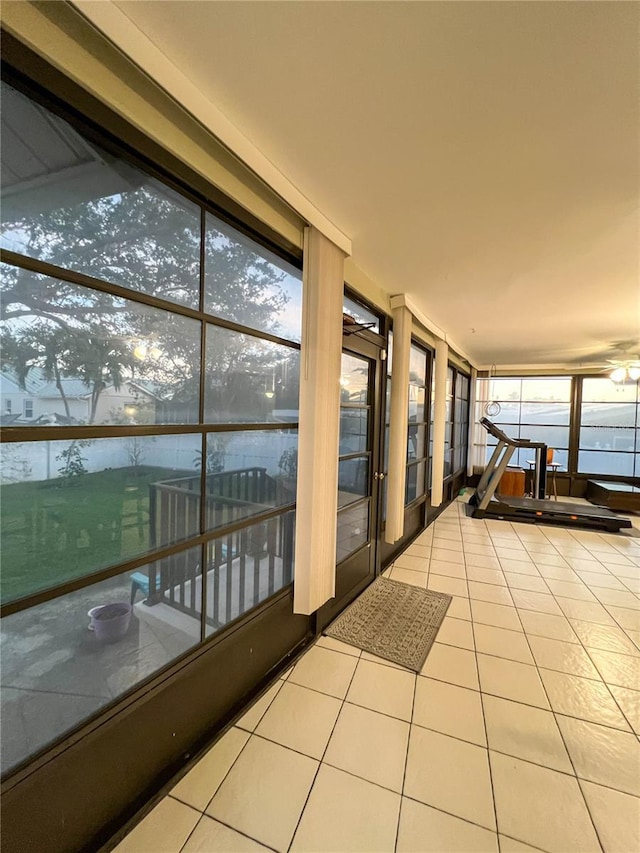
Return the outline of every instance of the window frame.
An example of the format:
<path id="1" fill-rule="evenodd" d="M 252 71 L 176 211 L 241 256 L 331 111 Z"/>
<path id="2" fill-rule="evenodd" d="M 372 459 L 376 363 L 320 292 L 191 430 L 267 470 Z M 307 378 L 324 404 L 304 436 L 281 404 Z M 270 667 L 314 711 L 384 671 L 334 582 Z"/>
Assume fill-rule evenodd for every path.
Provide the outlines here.
<path id="1" fill-rule="evenodd" d="M 423 384 L 409 383 L 415 387 L 422 388 L 424 397 L 423 408 L 423 419 L 413 424 L 408 421 L 407 438 L 407 458 L 405 462 L 405 511 L 409 508 L 427 500 L 430 492 L 428 476 L 430 469 L 431 457 L 430 453 L 431 439 L 431 418 L 432 414 L 431 399 L 431 388 L 433 372 L 433 350 L 425 343 L 418 338 L 412 335 L 410 347 L 418 350 L 425 356 L 425 379 Z M 421 426 L 424 431 L 422 454 L 410 459 L 408 455 L 409 441 L 409 434 L 412 427 L 418 430 Z M 417 478 L 421 467 L 423 468 L 421 490 L 415 497 L 409 500 L 409 485 L 411 472 L 415 470 Z M 407 407 L 410 407 L 409 388 L 407 388 Z"/>
<path id="2" fill-rule="evenodd" d="M 520 382 L 520 396 L 518 400 L 513 402 L 518 404 L 518 422 L 510 421 L 495 421 L 499 427 L 505 427 L 508 435 L 510 426 L 517 430 L 519 437 L 522 426 L 543 429 L 559 428 L 567 430 L 567 447 L 559 447 L 545 442 L 548 446 L 561 453 L 567 453 L 567 471 L 570 471 L 572 446 L 572 424 L 574 408 L 575 386 L 574 377 L 560 374 L 546 375 L 542 374 L 522 375 L 509 376 L 494 376 L 489 378 L 489 382 L 496 380 L 508 380 Z M 522 382 L 529 380 L 569 380 L 569 388 L 568 401 L 557 401 L 558 405 L 566 406 L 568 410 L 568 416 L 567 423 L 541 423 L 537 424 L 522 420 L 522 408 L 525 404 L 540 402 L 538 401 L 522 399 Z M 491 450 L 497 442 L 491 439 L 487 442 L 486 451 L 486 461 L 488 461 Z M 489 391 L 491 399 L 499 403 L 507 403 L 512 401 L 499 399 L 499 397 Z M 525 463 L 516 461 L 520 458 L 514 453 L 514 465 L 518 464 L 523 468 Z"/>
<path id="3" fill-rule="evenodd" d="M 598 473 L 579 470 L 580 434 L 582 425 L 583 381 L 594 379 L 605 381 L 611 381 L 601 373 L 586 372 L 571 374 L 527 374 L 478 377 L 479 380 L 490 381 L 494 379 L 515 380 L 539 380 L 562 379 L 571 381 L 569 401 L 565 403 L 569 409 L 569 417 L 567 426 L 561 424 L 533 425 L 538 426 L 561 427 L 568 430 L 567 470 L 558 473 L 559 478 L 568 478 L 571 482 L 570 494 L 582 494 L 585 482 L 590 479 L 634 483 L 640 476 L 640 468 L 636 467 L 635 474 Z M 622 451 L 606 450 L 602 453 L 616 453 L 640 456 L 640 382 L 637 386 L 635 451 Z M 488 442 L 486 460 L 488 461 L 490 450 L 496 444 Z"/>
<path id="4" fill-rule="evenodd" d="M 574 441 L 574 453 L 573 466 L 571 473 L 578 478 L 584 480 L 596 478 L 602 480 L 632 481 L 640 479 L 640 381 L 635 382 L 635 424 L 632 450 L 598 449 L 589 449 L 589 453 L 594 453 L 619 456 L 631 456 L 631 474 L 599 473 L 580 469 L 581 438 L 583 413 L 585 404 L 597 406 L 603 405 L 614 406 L 630 405 L 629 403 L 610 401 L 584 402 L 584 380 L 595 380 L 605 382 L 611 382 L 609 377 L 598 374 L 586 374 L 578 377 L 575 405 L 575 423 L 572 437 Z M 592 426 L 598 429 L 597 425 L 586 425 Z"/>
<path id="5" fill-rule="evenodd" d="M 67 103 L 20 71 L 7 64 L 3 71 L 3 80 L 22 94 L 69 123 L 81 135 L 118 158 L 149 175 L 198 206 L 200 214 L 199 308 L 192 308 L 7 250 L 2 250 L 2 260 L 9 265 L 23 270 L 56 278 L 62 281 L 197 320 L 201 323 L 200 352 L 199 424 L 32 426 L 6 426 L 0 436 L 2 443 L 166 435 L 171 434 L 200 434 L 204 459 L 208 434 L 235 431 L 298 429 L 298 421 L 284 423 L 272 422 L 206 424 L 203 417 L 204 397 L 205 328 L 208 324 L 300 351 L 300 343 L 220 318 L 204 310 L 204 232 L 207 212 L 235 229 L 255 244 L 258 251 L 262 248 L 302 273 L 302 250 L 285 239 L 224 195 L 216 191 L 188 167 L 121 119 L 125 131 L 120 139 L 116 133 L 119 123 L 108 110 L 110 122 L 103 127 L 99 121 L 106 109 L 91 96 L 83 92 L 83 103 L 81 107 L 72 99 Z M 207 543 L 219 536 L 296 509 L 294 502 L 220 529 L 206 531 L 202 520 L 199 536 L 113 565 L 0 605 L 0 617 L 10 615 L 126 572 L 132 572 L 155 559 L 159 560 L 191 547 L 207 548 Z M 201 490 L 203 494 L 205 474 L 203 470 Z M 202 642 L 208 640 L 203 628 Z"/>

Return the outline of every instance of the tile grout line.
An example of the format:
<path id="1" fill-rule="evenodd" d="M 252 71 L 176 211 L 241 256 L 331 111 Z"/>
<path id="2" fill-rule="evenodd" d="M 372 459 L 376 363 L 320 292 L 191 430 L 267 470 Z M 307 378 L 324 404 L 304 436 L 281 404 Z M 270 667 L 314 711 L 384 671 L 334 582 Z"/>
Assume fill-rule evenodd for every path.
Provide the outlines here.
<path id="1" fill-rule="evenodd" d="M 578 642 L 570 645 L 576 646 L 587 653 L 587 656 L 602 680 L 597 682 L 595 678 L 589 678 L 585 676 L 574 673 L 568 673 L 562 670 L 555 670 L 549 667 L 540 667 L 533 657 L 535 667 L 537 671 L 546 697 L 550 708 L 550 713 L 552 713 L 563 744 L 573 770 L 573 775 L 565 771 L 559 771 L 554 768 L 550 768 L 543 764 L 539 764 L 517 756 L 512 757 L 527 763 L 557 772 L 562 773 L 570 778 L 574 778 L 577 780 L 581 793 L 583 799 L 597 838 L 600 844 L 600 839 L 583 790 L 582 781 L 590 781 L 606 789 L 621 793 L 629 793 L 613 787 L 609 785 L 604 785 L 600 782 L 594 782 L 591 780 L 584 779 L 577 774 L 572 757 L 568 749 L 563 735 L 557 721 L 558 716 L 577 720 L 588 723 L 590 722 L 594 725 L 600 725 L 604 728 L 610 728 L 616 731 L 623 731 L 623 733 L 629 733 L 612 726 L 587 720 L 567 714 L 562 714 L 556 713 L 551 704 L 546 688 L 540 676 L 540 672 L 545 670 L 554 671 L 576 678 L 584 678 L 594 683 L 605 683 L 608 692 L 612 697 L 615 704 L 620 710 L 622 719 L 628 719 L 620 707 L 614 696 L 612 695 L 611 686 L 604 678 L 599 668 L 591 656 L 590 647 L 585 646 L 580 637 L 576 635 Z M 274 741 L 270 741 L 270 739 L 256 733 L 256 729 L 270 708 L 282 688 L 284 681 L 281 679 L 276 679 L 273 684 L 266 688 L 263 695 L 280 681 L 281 682 L 277 692 L 271 700 L 269 704 L 262 714 L 253 731 L 247 731 L 243 729 L 236 723 L 231 727 L 236 727 L 249 735 L 246 742 L 232 763 L 224 777 L 216 788 L 216 790 L 209 801 L 204 811 L 202 811 L 188 803 L 185 803 L 177 797 L 170 793 L 165 795 L 183 804 L 200 815 L 193 829 L 180 849 L 182 850 L 197 827 L 200 823 L 203 817 L 208 817 L 212 820 L 218 820 L 218 818 L 214 818 L 206 814 L 206 810 L 228 776 L 240 756 L 244 751 L 247 744 L 251 739 L 252 735 L 276 744 L 294 752 L 299 752 Z M 322 756 L 320 760 L 310 788 L 295 829 L 288 849 L 290 850 L 306 808 L 320 769 L 323 763 L 332 767 L 335 766 L 324 762 L 324 758 L 328 749 L 332 737 L 341 714 L 346 704 L 357 705 L 357 703 L 348 701 L 347 696 L 353 682 L 360 660 L 363 660 L 361 651 L 358 656 L 349 654 L 337 649 L 330 649 L 325 647 L 321 647 L 328 651 L 334 651 L 346 657 L 350 657 L 354 658 L 358 661 L 354 669 L 351 677 L 344 697 L 341 701 L 341 704 Z M 438 731 L 435 729 L 430 729 L 426 726 L 419 726 L 413 723 L 413 718 L 415 710 L 415 701 L 417 689 L 417 675 L 414 680 L 413 694 L 411 716 L 411 720 L 409 723 L 409 735 L 405 757 L 402 787 L 400 795 L 400 807 L 398 815 L 398 821 L 396 827 L 396 834 L 395 847 L 397 847 L 400 823 L 402 803 L 402 799 L 404 796 L 404 788 L 406 776 L 406 772 L 408 763 L 408 754 L 411 735 L 411 729 L 413 725 L 433 731 Z M 489 769 L 494 807 L 494 816 L 496 820 L 496 835 L 499 834 L 497 819 L 497 812 L 495 800 L 495 793 L 493 783 L 491 765 L 489 757 L 489 752 L 494 752 L 505 755 L 509 755 L 509 753 L 503 753 L 498 750 L 490 750 L 489 747 L 487 727 L 483 698 L 484 692 L 479 685 L 478 692 L 480 693 L 482 705 L 483 721 L 485 732 L 485 737 L 487 740 L 486 748 L 487 752 L 487 758 L 489 765 Z M 458 646 L 454 646 L 448 643 L 439 643 L 442 645 L 456 648 L 460 648 L 467 651 L 473 651 L 476 665 L 476 672 L 479 673 L 478 660 L 478 652 L 475 637 L 475 625 L 480 623 L 476 623 L 471 613 L 471 620 L 461 619 L 458 617 L 450 617 L 465 622 L 471 621 L 472 635 L 474 639 L 474 648 L 473 650 Z M 609 611 L 606 605 L 598 601 L 615 623 L 616 630 L 621 630 L 624 636 L 628 637 L 627 631 Z M 376 785 L 384 790 L 393 792 L 393 789 L 390 789 L 348 771 L 336 768 L 342 772 L 361 780 Z M 518 619 L 522 626 L 522 621 L 520 617 L 520 609 L 530 612 L 538 613 L 541 615 L 554 615 L 548 614 L 543 611 L 528 611 L 527 608 L 518 608 L 514 605 Z M 610 650 L 604 649 L 599 650 L 594 648 L 592 651 L 598 651 L 609 652 L 613 654 L 619 654 L 624 657 L 633 658 L 638 656 L 622 652 L 610 652 Z M 488 828 L 460 816 L 451 814 L 452 816 L 471 824 L 477 826 L 486 830 Z M 431 575 L 432 547 L 429 552 L 427 575 L 427 582 Z M 252 838 L 245 833 L 230 826 L 230 829 L 262 845 L 264 843 Z M 304 689 L 308 689 L 323 695 L 332 695 L 326 694 L 322 691 L 316 690 L 305 685 L 299 685 L 292 681 L 291 683 Z M 612 625 L 608 625 L 597 622 L 590 622 L 590 620 L 578 620 L 601 626 L 605 629 L 615 627 Z M 520 633 L 524 635 L 529 649 L 531 652 L 531 644 L 529 640 L 529 633 L 523 629 Z M 393 719 L 401 719 L 370 708 L 368 710 Z M 527 703 L 520 703 L 512 699 L 505 699 L 505 697 L 499 697 L 506 701 L 514 702 L 517 704 L 526 705 L 529 707 L 538 708 L 538 706 L 528 706 Z M 463 549 L 461 555 L 466 576 L 466 561 L 463 542 Z M 580 577 L 580 581 L 591 593 L 591 586 Z M 470 741 L 467 741 L 462 738 L 453 738 L 467 744 L 468 743 L 477 746 L 479 745 Z M 541 636 L 545 639 L 555 642 L 567 642 L 557 640 L 557 638 Z M 563 613 L 562 618 L 566 620 L 573 629 L 570 618 Z M 594 557 L 595 563 L 601 566 L 604 566 L 600 558 Z M 430 805 L 429 807 L 449 815 L 445 810 Z M 471 607 L 471 601 L 477 599 L 473 599 L 469 596 L 465 596 L 469 604 L 469 610 Z M 513 606 L 511 605 L 501 605 L 497 602 L 487 602 L 485 603 L 501 606 Z M 556 595 L 551 590 L 550 594 L 553 599 L 557 603 Z M 579 543 L 579 539 L 571 532 L 568 533 Z M 540 575 L 546 586 L 548 587 L 547 580 L 544 576 Z M 585 550 L 591 558 L 594 553 L 585 548 Z M 493 658 L 504 659 L 497 655 L 486 655 Z M 491 625 L 487 627 L 499 628 L 502 626 Z M 386 662 L 380 659 L 379 664 L 385 665 Z M 624 607 L 624 605 L 610 605 L 613 607 Z M 308 758 L 310 757 L 304 753 L 297 753 Z M 554 542 L 549 540 L 551 546 L 555 548 Z M 218 822 L 228 827 L 222 820 Z M 619 685 L 624 689 L 633 689 L 631 688 L 625 688 L 624 685 Z M 633 640 L 629 636 L 629 640 L 636 645 Z M 408 671 L 404 668 L 400 668 L 403 672 Z M 431 676 L 421 676 L 419 677 L 431 678 Z M 459 517 L 457 525 L 460 529 Z M 433 679 L 436 681 L 444 681 L 441 679 Z M 533 565 L 538 568 L 533 559 Z M 571 565 L 570 571 L 575 571 Z M 524 663 L 521 661 L 514 661 L 517 663 Z M 370 661 L 373 663 L 378 663 L 378 661 Z M 501 569 L 504 575 L 505 569 Z M 633 727 L 631 727 L 632 733 L 634 733 Z M 440 731 L 439 734 L 447 734 Z M 407 798 L 412 800 L 415 798 L 409 797 Z M 584 600 L 582 599 L 570 599 L 573 600 Z M 451 684 L 454 682 L 443 682 Z M 366 706 L 357 706 L 362 707 L 366 709 Z M 452 525 L 457 523 L 452 521 Z M 256 702 L 263 697 L 259 697 Z M 559 596 L 562 597 L 567 598 L 567 596 Z M 513 660 L 507 658 L 504 660 Z M 452 735 L 446 735 L 452 738 Z M 419 799 L 415 802 L 421 802 Z M 498 836 L 498 845 L 500 844 Z M 262 846 L 268 847 L 267 844 Z M 609 573 L 614 577 L 613 573 Z M 467 576 L 466 581 L 469 582 Z M 317 645 L 317 641 L 313 645 Z M 517 536 L 517 529 L 515 531 Z M 533 634 L 531 636 L 538 636 Z M 530 666 L 532 664 L 525 664 Z"/>
<path id="2" fill-rule="evenodd" d="M 207 814 L 207 810 L 237 761 L 251 739 L 253 732 L 241 728 L 234 722 L 219 736 L 214 741 L 193 767 L 183 776 L 175 784 L 170 791 L 166 793 L 163 799 L 168 797 L 184 805 L 197 812 L 200 816 L 193 829 L 184 843 L 180 848 L 180 852 L 184 847 L 200 822 L 201 818 L 205 816 L 217 821 L 217 818 L 212 818 Z M 179 783 L 188 776 L 191 771 L 195 769 L 211 750 L 225 737 L 227 733 L 234 729 L 237 728 L 248 736 L 246 741 L 229 767 L 202 810 L 192 804 L 187 802 L 174 794 L 173 792 Z M 256 698 L 252 705 L 257 703 L 280 679 L 279 677 L 273 681 L 275 682 L 266 688 L 260 696 Z M 131 830 L 127 835 L 129 835 L 143 822 L 139 821 Z M 233 827 L 224 824 L 234 831 L 240 832 L 240 834 L 246 835 Z M 273 699 L 272 700 L 260 719 L 262 718 L 272 703 Z M 256 839 L 251 839 L 259 843 Z M 162 798 L 158 803 L 162 802 Z M 149 815 L 145 815 L 144 819 Z M 251 705 L 247 710 L 250 710 Z M 218 822 L 223 823 L 223 821 Z"/>
<path id="3" fill-rule="evenodd" d="M 188 842 L 191 838 L 202 821 L 206 819 L 219 823 L 232 831 L 250 840 L 267 850 L 271 850 L 274 853 L 278 853 L 277 849 L 272 847 L 264 842 L 257 839 L 249 835 L 245 832 L 234 827 L 222 820 L 213 817 L 203 812 L 200 816 L 196 824 L 183 845 L 182 845 L 177 853 L 182 853 Z M 175 797 L 172 798 L 181 803 L 184 802 Z"/>
<path id="4" fill-rule="evenodd" d="M 605 849 L 600 838 L 595 822 L 590 810 L 582 789 L 578 781 L 578 777 L 573 758 L 568 748 L 564 735 L 558 722 L 550 699 L 544 681 L 540 675 L 540 669 L 536 662 L 536 668 L 541 685 L 545 695 L 557 730 L 574 773 L 574 777 L 583 802 L 600 848 L 605 853 Z M 535 660 L 531 646 L 525 632 L 526 640 L 533 658 Z M 546 768 L 551 770 L 554 768 Z"/>
<path id="5" fill-rule="evenodd" d="M 493 771 L 489 751 L 489 741 L 485 711 L 484 700 L 482 685 L 480 681 L 480 669 L 478 663 L 478 657 L 477 644 L 475 634 L 475 623 L 472 612 L 471 626 L 474 646 L 474 651 L 473 651 L 480 698 L 486 746 L 486 757 L 489 774 L 489 779 L 491 787 L 491 795 L 495 824 L 496 844 L 499 853 L 501 850 L 501 846 L 497 808 L 495 791 L 493 779 Z"/>
<path id="6" fill-rule="evenodd" d="M 246 711 L 250 711 L 251 707 L 263 698 L 270 689 L 277 684 L 277 681 L 282 681 L 282 683 L 279 687 L 276 693 L 269 703 L 267 707 L 261 715 L 260 718 L 252 730 L 243 729 L 235 723 L 226 730 L 230 731 L 234 728 L 238 728 L 239 730 L 248 734 L 247 740 L 230 766 L 222 779 L 211 796 L 202 813 L 204 815 L 212 817 L 206 813 L 216 795 L 220 790 L 222 786 L 227 779 L 231 771 L 246 748 L 251 740 L 252 736 L 261 737 L 256 734 L 256 729 L 266 714 L 284 685 L 288 679 L 284 680 L 278 677 L 255 701 Z M 212 748 L 223 738 L 219 738 L 213 745 Z M 240 831 L 233 827 L 229 826 L 235 831 Z M 295 668 L 295 664 L 291 668 L 291 672 Z M 253 839 L 258 843 L 262 844 L 263 843 Z M 315 644 L 315 643 L 310 646 L 311 649 Z M 226 731 L 222 737 L 227 733 Z"/>
<path id="7" fill-rule="evenodd" d="M 582 644 L 582 647 L 593 665 L 600 676 L 605 687 L 622 716 L 629 726 L 631 732 L 638 737 L 638 736 L 634 727 L 618 701 L 611 688 L 610 682 L 606 680 L 600 668 L 590 653 L 590 648 Z M 627 688 L 623 685 L 612 685 L 626 689 L 634 689 L 632 688 Z M 636 659 L 636 656 L 626 655 L 632 659 Z M 594 649 L 591 651 L 607 651 Z M 595 725 L 600 725 L 597 723 L 592 723 Z"/>
<path id="8" fill-rule="evenodd" d="M 346 698 L 354 679 L 360 660 L 362 660 L 361 652 L 357 659 L 357 661 L 348 684 L 338 712 L 326 743 L 310 786 L 303 806 L 297 821 L 289 843 L 287 847 L 287 853 L 290 853 L 293 844 L 317 780 L 320 770 L 323 765 L 325 756 L 346 702 Z"/>
<path id="9" fill-rule="evenodd" d="M 216 795 L 228 777 L 230 772 L 237 762 L 241 754 L 244 752 L 254 733 L 241 729 L 244 732 L 249 736 L 236 757 L 229 767 L 223 778 L 217 786 L 206 805 L 203 811 L 204 815 L 207 811 Z M 214 744 L 213 747 L 223 739 L 220 737 Z M 226 731 L 230 731 L 235 727 L 233 726 Z M 225 732 L 223 736 L 225 736 L 227 732 Z"/>
<path id="10" fill-rule="evenodd" d="M 176 798 L 171 798 L 184 805 L 185 805 L 197 812 L 198 817 L 193 827 L 189 833 L 188 833 L 187 837 L 183 843 L 176 851 L 176 853 L 180 853 L 185 847 L 195 832 L 200 823 L 203 819 L 206 816 L 198 810 L 188 804 L 186 804 Z"/>
<path id="11" fill-rule="evenodd" d="M 402 815 L 404 792 L 406 777 L 406 773 L 408 762 L 408 757 L 411 741 L 412 730 L 418 678 L 417 672 L 414 679 L 413 688 L 412 703 L 409 725 L 409 729 L 403 769 L 399 808 L 393 849 L 396 851 L 399 837 L 400 823 Z"/>

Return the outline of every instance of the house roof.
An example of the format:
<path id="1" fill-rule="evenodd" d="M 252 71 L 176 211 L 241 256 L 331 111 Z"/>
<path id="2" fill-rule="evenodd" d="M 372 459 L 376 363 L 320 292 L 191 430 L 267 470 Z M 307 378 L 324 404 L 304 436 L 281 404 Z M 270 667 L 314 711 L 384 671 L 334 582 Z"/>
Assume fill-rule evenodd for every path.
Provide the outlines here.
<path id="1" fill-rule="evenodd" d="M 22 386 L 14 369 L 5 365 L 2 369 L 2 378 L 16 386 L 16 391 L 25 391 L 35 397 L 44 398 L 60 398 L 60 392 L 55 382 L 45 378 L 44 373 L 40 367 L 32 367 L 29 371 Z M 90 394 L 90 389 L 82 380 L 75 377 L 63 377 L 60 381 L 65 396 L 71 398 L 87 398 Z M 130 387 L 148 396 L 161 399 L 162 395 L 157 384 L 149 381 L 128 379 L 122 382 L 121 388 Z M 104 388 L 113 388 L 114 384 L 109 384 Z"/>

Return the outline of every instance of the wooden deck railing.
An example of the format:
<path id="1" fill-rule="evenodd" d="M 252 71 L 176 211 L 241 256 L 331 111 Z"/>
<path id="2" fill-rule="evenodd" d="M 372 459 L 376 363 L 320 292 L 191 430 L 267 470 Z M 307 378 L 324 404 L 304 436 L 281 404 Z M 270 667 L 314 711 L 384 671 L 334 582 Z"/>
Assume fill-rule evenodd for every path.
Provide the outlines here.
<path id="1" fill-rule="evenodd" d="M 255 605 L 292 580 L 293 554 L 293 513 L 289 512 L 218 537 L 206 548 L 206 596 L 207 622 L 217 628 Z M 282 504 L 279 483 L 267 474 L 264 468 L 255 467 L 206 475 L 205 530 L 222 528 Z M 200 476 L 196 475 L 150 484 L 150 546 L 157 548 L 199 535 L 200 529 Z M 202 571 L 199 548 L 193 548 L 158 561 L 150 567 L 148 605 L 163 603 L 199 619 L 202 606 Z"/>

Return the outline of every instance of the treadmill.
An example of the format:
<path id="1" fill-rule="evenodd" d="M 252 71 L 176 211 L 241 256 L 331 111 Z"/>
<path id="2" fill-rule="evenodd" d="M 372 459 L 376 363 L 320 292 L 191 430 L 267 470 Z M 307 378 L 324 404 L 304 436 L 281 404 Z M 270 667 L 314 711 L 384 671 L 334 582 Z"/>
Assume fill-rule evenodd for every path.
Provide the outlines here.
<path id="1" fill-rule="evenodd" d="M 619 516 L 604 508 L 586 505 L 546 500 L 546 468 L 547 448 L 545 444 L 524 439 L 512 439 L 484 416 L 479 422 L 498 442 L 476 489 L 469 502 L 474 519 L 488 517 L 535 524 L 553 524 L 614 532 L 619 532 L 621 528 L 632 528 L 631 520 Z M 533 474 L 533 498 L 522 498 L 510 496 L 500 496 L 496 491 L 501 478 L 516 448 L 525 448 L 535 453 L 536 464 Z"/>

